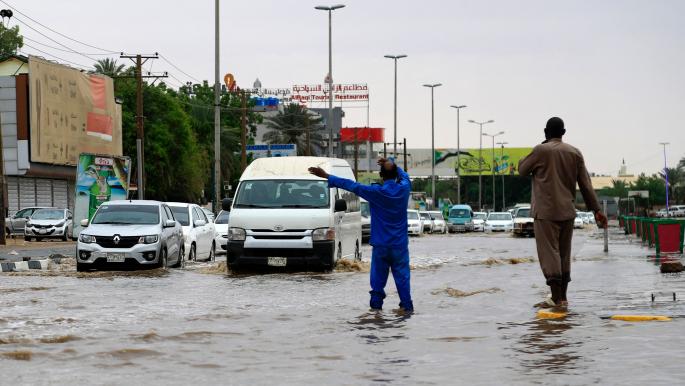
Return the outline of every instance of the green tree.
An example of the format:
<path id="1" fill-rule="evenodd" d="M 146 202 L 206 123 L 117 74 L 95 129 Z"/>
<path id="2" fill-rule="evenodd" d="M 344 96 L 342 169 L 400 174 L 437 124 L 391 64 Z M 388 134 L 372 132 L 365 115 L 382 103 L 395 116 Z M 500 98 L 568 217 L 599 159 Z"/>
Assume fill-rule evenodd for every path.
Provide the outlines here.
<path id="1" fill-rule="evenodd" d="M 17 50 L 23 47 L 23 38 L 21 34 L 17 25 L 11 28 L 7 28 L 0 22 L 0 57 L 16 54 Z"/>
<path id="2" fill-rule="evenodd" d="M 638 176 L 636 181 L 630 184 L 630 190 L 645 190 L 649 191 L 649 200 L 652 205 L 665 205 L 665 185 L 663 179 L 656 174 L 649 176 L 643 173 Z"/>
<path id="3" fill-rule="evenodd" d="M 276 116 L 266 119 L 266 125 L 271 130 L 264 134 L 262 140 L 267 143 L 272 144 L 296 144 L 298 151 L 298 155 L 305 155 L 309 153 L 313 155 L 321 154 L 323 149 L 322 122 L 322 117 L 313 118 L 309 113 L 306 107 L 296 104 L 290 104 L 285 107 L 283 112 L 279 112 Z"/>
<path id="4" fill-rule="evenodd" d="M 668 177 L 669 197 L 669 201 L 676 203 L 681 201 L 680 193 L 685 182 L 685 170 L 679 167 L 677 168 L 666 168 L 665 171 L 660 171 L 659 175 L 664 182 L 663 183 L 665 184 L 666 177 Z"/>
<path id="5" fill-rule="evenodd" d="M 612 186 L 610 187 L 604 188 L 600 190 L 599 195 L 601 196 L 614 197 L 618 197 L 623 198 L 627 197 L 630 186 L 625 181 L 612 179 Z"/>
<path id="6" fill-rule="evenodd" d="M 97 61 L 94 65 L 95 73 L 106 75 L 113 78 L 122 74 L 125 68 L 124 64 L 117 64 L 116 60 L 110 58 L 106 58 Z"/>

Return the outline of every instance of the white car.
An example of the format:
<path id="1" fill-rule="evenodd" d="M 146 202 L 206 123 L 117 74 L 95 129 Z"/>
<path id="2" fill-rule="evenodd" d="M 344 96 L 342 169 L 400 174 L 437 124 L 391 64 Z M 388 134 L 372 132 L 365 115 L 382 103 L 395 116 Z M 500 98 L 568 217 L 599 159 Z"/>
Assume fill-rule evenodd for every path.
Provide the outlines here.
<path id="1" fill-rule="evenodd" d="M 228 236 L 229 220 L 229 216 L 230 212 L 221 210 L 219 213 L 214 222 L 215 231 L 216 233 L 215 240 L 215 244 L 217 248 L 215 254 L 226 254 Z"/>
<path id="2" fill-rule="evenodd" d="M 576 216 L 574 220 L 574 228 L 582 229 L 583 228 L 585 224 L 581 212 L 577 212 Z"/>
<path id="3" fill-rule="evenodd" d="M 71 211 L 67 209 L 61 209 L 53 208 L 47 209 L 37 209 L 25 223 L 24 237 L 27 242 L 33 238 L 38 241 L 42 239 L 57 238 L 66 241 L 73 238 L 73 217 Z"/>
<path id="4" fill-rule="evenodd" d="M 360 199 L 360 208 L 362 219 L 362 241 L 367 243 L 370 241 L 371 233 L 371 223 L 370 210 L 370 206 L 369 202 L 361 198 Z"/>
<path id="5" fill-rule="evenodd" d="M 429 213 L 433 222 L 433 233 L 443 233 L 443 234 L 447 233 L 448 229 L 447 228 L 447 224 L 442 213 L 439 211 L 430 211 Z"/>
<path id="6" fill-rule="evenodd" d="M 487 213 L 483 212 L 474 212 L 473 219 L 473 223 L 474 231 L 479 231 L 483 232 L 485 231 L 484 224 L 487 217 Z"/>
<path id="7" fill-rule="evenodd" d="M 215 220 L 215 216 L 213 212 L 209 209 L 205 208 L 202 208 L 202 209 L 206 216 L 209 221 L 213 223 Z"/>
<path id="8" fill-rule="evenodd" d="M 424 211 L 420 211 L 419 213 L 423 226 L 423 232 L 432 233 L 433 233 L 434 225 L 429 212 Z"/>
<path id="9" fill-rule="evenodd" d="M 496 232 L 496 231 L 509 232 L 513 231 L 513 226 L 514 224 L 512 214 L 508 212 L 490 212 L 484 224 L 485 231 Z"/>
<path id="10" fill-rule="evenodd" d="M 672 217 L 685 217 L 685 205 L 674 205 L 669 208 Z"/>
<path id="11" fill-rule="evenodd" d="M 167 204 L 171 209 L 176 220 L 182 226 L 184 242 L 184 258 L 188 260 L 203 260 L 214 261 L 216 249 L 216 244 L 215 240 L 216 232 L 214 224 L 209 220 L 201 207 L 195 204 L 169 202 Z"/>
<path id="12" fill-rule="evenodd" d="M 407 210 L 408 226 L 408 235 L 415 235 L 419 236 L 423 234 L 423 223 L 417 210 Z"/>

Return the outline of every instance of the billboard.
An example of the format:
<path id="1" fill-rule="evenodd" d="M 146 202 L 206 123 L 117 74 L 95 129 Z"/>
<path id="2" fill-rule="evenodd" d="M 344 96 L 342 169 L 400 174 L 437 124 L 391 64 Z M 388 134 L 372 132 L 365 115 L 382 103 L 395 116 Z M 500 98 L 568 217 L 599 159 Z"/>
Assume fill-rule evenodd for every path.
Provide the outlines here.
<path id="1" fill-rule="evenodd" d="M 497 175 L 518 175 L 518 162 L 531 152 L 533 148 L 495 148 L 494 158 L 492 148 L 483 148 L 481 153 L 478 148 L 474 149 L 463 149 L 459 152 L 455 149 L 435 149 L 435 174 L 444 177 L 457 177 L 457 161 L 459 157 L 459 171 L 462 176 L 470 176 L 479 175 L 479 169 L 485 175 L 492 175 L 493 171 Z M 407 149 L 407 165 L 411 176 L 431 176 L 431 149 Z M 400 165 L 403 161 L 403 157 L 400 153 L 397 158 Z"/>
<path id="2" fill-rule="evenodd" d="M 247 145 L 246 148 L 247 153 L 252 155 L 253 159 L 269 157 L 278 157 L 297 156 L 297 148 L 296 144 L 267 144 L 265 145 Z"/>
<path id="3" fill-rule="evenodd" d="M 125 200 L 128 196 L 128 192 L 130 180 L 130 158 L 126 157 L 88 154 L 80 154 L 77 167 L 74 216 L 74 235 L 80 234 L 81 228 L 80 221 L 84 219 L 91 220 L 96 210 L 103 202 L 115 200 Z"/>
<path id="4" fill-rule="evenodd" d="M 292 102 L 296 103 L 307 104 L 317 102 L 329 102 L 329 89 L 328 84 L 317 84 L 315 85 L 292 85 Z M 333 102 L 364 102 L 368 103 L 369 99 L 369 89 L 367 84 L 357 83 L 359 84 L 333 84 Z"/>
<path id="5" fill-rule="evenodd" d="M 90 153 L 122 155 L 121 107 L 115 104 L 112 79 L 103 75 L 85 73 L 72 68 L 30 56 L 29 61 L 29 97 L 31 109 L 30 118 L 30 160 L 36 162 L 64 165 L 77 165 L 80 153 Z"/>

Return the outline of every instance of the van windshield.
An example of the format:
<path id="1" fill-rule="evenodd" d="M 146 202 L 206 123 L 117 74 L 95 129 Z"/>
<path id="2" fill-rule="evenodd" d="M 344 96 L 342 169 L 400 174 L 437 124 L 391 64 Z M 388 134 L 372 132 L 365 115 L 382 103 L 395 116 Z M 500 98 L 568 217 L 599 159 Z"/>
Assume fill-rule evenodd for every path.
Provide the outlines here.
<path id="1" fill-rule="evenodd" d="M 467 209 L 451 209 L 449 213 L 449 217 L 464 218 L 470 217 L 470 211 Z"/>
<path id="2" fill-rule="evenodd" d="M 284 180 L 263 180 L 243 181 L 240 185 L 235 199 L 234 208 L 328 208 L 330 205 L 328 184 L 326 181 L 310 180 Z"/>

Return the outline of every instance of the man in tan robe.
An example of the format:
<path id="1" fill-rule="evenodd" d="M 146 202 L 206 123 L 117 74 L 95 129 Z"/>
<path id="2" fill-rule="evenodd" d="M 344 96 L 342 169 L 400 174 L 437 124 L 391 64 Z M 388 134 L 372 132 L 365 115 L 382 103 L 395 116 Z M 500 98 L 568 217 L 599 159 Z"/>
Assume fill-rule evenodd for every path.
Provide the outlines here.
<path id="1" fill-rule="evenodd" d="M 571 249 L 574 220 L 576 216 L 575 200 L 577 183 L 588 210 L 594 213 L 598 226 L 605 227 L 607 220 L 604 214 L 602 213 L 581 153 L 578 149 L 561 141 L 565 131 L 563 120 L 557 117 L 549 119 L 544 131 L 546 140 L 541 144 L 536 146 L 530 154 L 519 162 L 519 174 L 523 176 L 532 176 L 532 189 L 531 208 L 539 262 L 547 283 L 551 288 L 552 298 L 537 305 L 543 307 L 568 306 L 566 294 L 571 272 Z"/>

